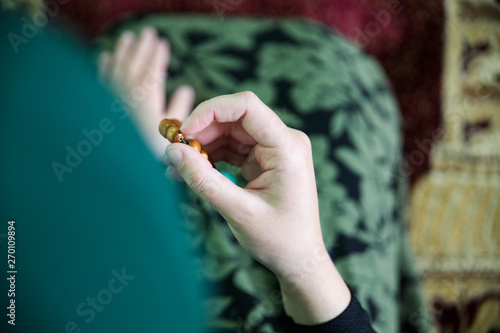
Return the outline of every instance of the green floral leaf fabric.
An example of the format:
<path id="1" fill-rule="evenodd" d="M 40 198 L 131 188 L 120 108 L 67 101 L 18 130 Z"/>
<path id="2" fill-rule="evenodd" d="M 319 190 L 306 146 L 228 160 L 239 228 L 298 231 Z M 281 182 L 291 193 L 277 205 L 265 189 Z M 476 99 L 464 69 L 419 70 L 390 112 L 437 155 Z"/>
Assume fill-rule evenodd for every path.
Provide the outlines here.
<path id="1" fill-rule="evenodd" d="M 406 181 L 397 173 L 401 156 L 400 117 L 393 95 L 379 66 L 368 56 L 329 29 L 307 21 L 236 18 L 226 18 L 222 21 L 212 16 L 153 15 L 124 24 L 97 41 L 100 49 L 111 48 L 122 31 L 129 30 L 137 31 L 146 26 L 154 26 L 170 41 L 173 54 L 169 70 L 167 92 L 182 84 L 191 84 L 196 91 L 198 102 L 223 94 L 252 90 L 290 126 L 302 130 L 311 137 L 324 241 L 331 256 L 356 297 L 368 312 L 376 332 L 424 332 L 426 327 L 416 327 L 415 317 L 422 313 L 423 306 L 407 244 L 403 215 Z M 246 253 L 235 240 L 223 218 L 207 204 L 186 189 L 191 201 L 181 207 L 195 248 L 199 251 L 199 271 L 211 287 L 212 293 L 208 300 L 207 324 L 217 332 L 283 332 L 283 309 L 278 284 L 274 276 Z M 240 185 L 246 185 L 237 168 L 219 164 L 219 170 L 228 170 L 236 176 Z"/>

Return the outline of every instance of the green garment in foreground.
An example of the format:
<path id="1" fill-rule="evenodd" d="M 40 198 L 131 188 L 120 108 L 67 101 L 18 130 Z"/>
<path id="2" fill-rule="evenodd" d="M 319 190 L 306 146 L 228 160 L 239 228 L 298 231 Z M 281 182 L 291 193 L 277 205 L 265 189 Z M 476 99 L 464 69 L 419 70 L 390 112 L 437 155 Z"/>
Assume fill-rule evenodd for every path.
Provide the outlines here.
<path id="1" fill-rule="evenodd" d="M 9 41 L 9 32 L 23 38 L 23 22 L 20 18 L 0 14 L 0 63 L 2 68 L 0 138 L 2 162 L 0 172 L 0 213 L 1 299 L 0 332 L 201 332 L 201 289 L 197 279 L 179 207 L 180 190 L 163 176 L 164 169 L 149 152 L 129 120 L 112 97 L 97 81 L 95 67 L 86 55 L 88 51 L 66 38 L 40 31 L 14 47 Z M 7 324 L 8 288 L 7 277 L 7 229 L 9 220 L 15 221 L 15 326 Z"/>

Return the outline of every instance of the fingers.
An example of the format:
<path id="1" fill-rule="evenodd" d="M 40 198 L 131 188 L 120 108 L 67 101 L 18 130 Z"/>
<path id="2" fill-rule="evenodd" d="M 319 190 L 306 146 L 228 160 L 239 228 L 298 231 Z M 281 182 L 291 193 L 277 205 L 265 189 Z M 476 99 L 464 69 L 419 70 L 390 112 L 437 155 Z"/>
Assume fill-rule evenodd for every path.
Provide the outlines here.
<path id="1" fill-rule="evenodd" d="M 166 74 L 165 70 L 166 62 L 169 57 L 170 51 L 169 44 L 165 41 L 161 40 L 159 41 L 155 41 L 154 51 L 151 52 L 151 58 L 149 63 L 142 64 L 143 68 L 140 68 L 135 79 L 131 78 L 130 85 L 136 85 L 136 87 L 142 87 L 145 91 L 146 97 L 148 99 L 155 100 L 157 101 L 153 104 L 159 107 L 150 110 L 152 114 L 153 112 L 156 124 L 162 119 L 162 115 L 165 104 L 165 81 Z M 134 89 L 132 89 L 133 94 Z"/>
<path id="2" fill-rule="evenodd" d="M 215 208 L 229 221 L 235 217 L 245 213 L 247 207 L 251 207 L 254 200 L 251 195 L 241 188 L 237 186 L 211 166 L 210 162 L 204 158 L 201 154 L 187 145 L 174 143 L 168 146 L 165 151 L 169 162 L 175 166 L 187 185 Z"/>
<path id="3" fill-rule="evenodd" d="M 134 40 L 134 36 L 132 32 L 126 32 L 121 35 L 118 41 L 115 51 L 113 60 L 111 68 L 111 77 L 116 83 L 123 82 L 123 69 L 129 61 L 127 56 L 131 51 L 133 47 Z"/>
<path id="4" fill-rule="evenodd" d="M 117 94 L 121 95 L 123 100 L 129 103 L 132 110 L 131 115 L 140 132 L 156 156 L 161 157 L 164 151 L 165 143 L 156 131 L 165 109 L 165 92 L 166 70 L 170 57 L 170 47 L 168 41 L 158 36 L 154 28 L 145 28 L 137 35 L 129 31 L 122 34 L 117 41 L 114 52 L 103 52 L 99 64 L 101 75 L 107 77 L 109 83 Z M 187 106 L 180 107 L 180 103 L 176 102 L 176 107 L 181 113 L 178 117 L 185 117 Z M 187 100 L 186 105 L 191 103 L 192 98 L 185 92 L 181 100 Z"/>
<path id="5" fill-rule="evenodd" d="M 224 161 L 232 165 L 239 166 L 243 164 L 252 148 L 252 146 L 247 145 L 243 144 L 236 140 L 230 137 L 219 137 L 214 141 L 202 147 L 205 149 L 211 157 L 214 162 Z"/>
<path id="6" fill-rule="evenodd" d="M 187 118 L 193 107 L 194 103 L 195 95 L 194 91 L 192 87 L 188 85 L 185 85 L 178 88 L 173 94 L 168 104 L 166 111 L 165 117 L 173 119 L 177 119 L 182 122 Z"/>
<path id="7" fill-rule="evenodd" d="M 244 178 L 246 181 L 250 182 L 254 180 L 259 176 L 262 174 L 262 169 L 255 156 L 255 150 L 252 150 L 252 151 L 245 160 L 243 164 L 241 166 L 241 174 Z"/>
<path id="8" fill-rule="evenodd" d="M 233 139 L 245 145 L 252 146 L 258 143 L 243 127 L 241 122 L 227 123 L 220 123 L 214 120 L 210 125 L 194 135 L 193 135 L 200 144 L 205 145 L 215 141 L 219 138 L 223 137 L 225 139 Z M 192 137 L 188 134 L 185 135 L 189 138 Z"/>
<path id="9" fill-rule="evenodd" d="M 170 45 L 167 40 L 159 39 L 161 40 L 154 39 L 153 44 L 149 50 L 148 48 L 148 58 L 140 57 L 135 58 L 135 69 L 129 69 L 130 82 L 144 82 L 147 89 L 152 90 L 156 89 L 159 84 L 164 89 L 166 78 L 166 67 L 168 66 L 168 62 L 170 58 Z"/>
<path id="10" fill-rule="evenodd" d="M 276 114 L 263 103 L 251 91 L 236 94 L 217 97 L 200 104 L 187 119 L 181 128 L 184 134 L 188 137 L 192 136 L 202 144 L 216 162 L 222 160 L 234 165 L 241 166 L 243 178 L 251 182 L 261 175 L 263 171 L 279 167 L 279 160 L 282 156 L 281 151 L 289 151 L 289 141 L 294 139 L 289 129 L 279 118 Z M 260 153 L 258 157 L 254 154 L 257 143 L 263 148 L 269 148 L 274 153 Z M 260 152 L 267 151 L 260 148 Z"/>
<path id="11" fill-rule="evenodd" d="M 249 154 L 252 149 L 253 145 L 248 145 L 244 144 L 237 140 L 231 137 L 225 137 L 220 137 L 216 139 L 208 144 L 204 144 L 204 149 L 209 153 L 213 153 L 220 149 L 227 148 L 232 151 L 238 154 L 245 156 Z"/>
<path id="12" fill-rule="evenodd" d="M 158 41 L 156 37 L 156 31 L 151 28 L 146 28 L 141 31 L 135 44 L 130 53 L 127 57 L 129 69 L 128 80 L 134 82 L 143 77 L 145 73 L 145 68 L 148 68 L 151 64 L 151 59 L 155 58 Z"/>
<path id="13" fill-rule="evenodd" d="M 110 81 L 119 86 L 118 88 L 127 88 L 129 89 L 147 79 L 164 84 L 166 70 L 170 57 L 170 50 L 169 43 L 165 40 L 158 37 L 156 31 L 152 28 L 144 28 L 137 37 L 132 32 L 128 31 L 123 33 L 118 40 L 115 49 L 113 53 L 105 52 L 101 55 L 100 64 L 100 71 L 102 76 L 108 76 Z"/>
<path id="14" fill-rule="evenodd" d="M 186 120 L 181 128 L 182 132 L 187 135 L 197 133 L 203 131 L 207 132 L 210 127 L 212 127 L 210 134 L 213 137 L 231 134 L 231 136 L 242 135 L 242 139 L 246 134 L 258 143 L 265 146 L 272 147 L 280 146 L 287 137 L 287 127 L 273 111 L 268 107 L 252 92 L 243 92 L 230 95 L 219 96 L 202 103 L 198 106 Z M 214 121 L 219 124 L 230 123 L 241 123 L 241 127 L 245 133 L 240 133 L 234 131 L 239 129 L 232 124 L 229 126 L 211 125 Z M 249 141 L 247 137 L 244 142 Z"/>

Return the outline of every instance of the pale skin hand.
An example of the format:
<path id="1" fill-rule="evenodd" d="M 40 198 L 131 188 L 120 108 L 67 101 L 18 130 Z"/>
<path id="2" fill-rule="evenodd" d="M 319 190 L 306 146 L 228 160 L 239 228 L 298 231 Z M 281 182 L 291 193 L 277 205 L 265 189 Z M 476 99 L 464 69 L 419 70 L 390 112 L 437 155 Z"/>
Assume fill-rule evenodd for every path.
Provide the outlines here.
<path id="1" fill-rule="evenodd" d="M 174 144 L 166 150 L 173 163 L 177 152 L 182 156 L 178 169 L 182 176 L 191 187 L 216 208 L 225 217 L 239 242 L 258 260 L 276 274 L 281 285 L 285 310 L 299 324 L 315 324 L 325 322 L 339 315 L 347 306 L 350 300 L 350 292 L 331 261 L 322 242 L 319 220 L 315 182 L 309 140 L 303 133 L 287 128 L 275 114 L 254 95 L 250 92 L 218 97 L 199 105 L 181 128 L 184 134 L 197 140 L 203 145 L 215 161 L 224 160 L 242 167 L 242 175 L 251 182 L 242 190 L 218 172 L 195 150 L 183 144 Z M 161 156 L 168 142 L 158 134 L 158 123 L 164 118 L 185 119 L 192 108 L 194 93 L 190 87 L 181 87 L 175 92 L 169 105 L 165 108 L 165 71 L 169 61 L 170 51 L 168 43 L 157 36 L 153 29 L 145 28 L 138 37 L 129 31 L 121 36 L 113 53 L 102 53 L 100 64 L 101 75 L 121 94 L 126 93 L 135 105 L 132 116 L 142 134 L 157 156 Z"/>
<path id="2" fill-rule="evenodd" d="M 331 261 L 323 244 L 319 220 L 318 204 L 310 141 L 304 133 L 287 127 L 272 110 L 265 105 L 251 91 L 232 95 L 219 96 L 200 104 L 187 119 L 181 128 L 183 134 L 200 142 L 215 161 L 223 160 L 241 166 L 242 174 L 249 182 L 245 188 L 238 187 L 212 167 L 202 155 L 187 145 L 174 143 L 165 150 L 170 163 L 174 165 L 189 186 L 221 213 L 242 246 L 254 257 L 270 269 L 277 277 L 280 283 L 286 312 L 299 324 L 311 325 L 325 322 L 338 316 L 349 304 L 351 295 L 348 288 Z"/>
<path id="3" fill-rule="evenodd" d="M 183 121 L 192 109 L 194 100 L 194 90 L 189 86 L 182 86 L 176 90 L 167 107 L 165 94 L 166 72 L 170 57 L 170 45 L 165 39 L 159 37 L 156 31 L 152 28 L 145 28 L 137 35 L 129 31 L 122 34 L 119 39 L 113 52 L 102 52 L 99 63 L 100 73 L 103 80 L 109 83 L 119 96 L 124 96 L 131 102 L 132 110 L 132 119 L 153 152 L 159 159 L 163 156 L 165 147 L 169 142 L 158 134 L 158 125 L 162 118 L 172 118 Z"/>

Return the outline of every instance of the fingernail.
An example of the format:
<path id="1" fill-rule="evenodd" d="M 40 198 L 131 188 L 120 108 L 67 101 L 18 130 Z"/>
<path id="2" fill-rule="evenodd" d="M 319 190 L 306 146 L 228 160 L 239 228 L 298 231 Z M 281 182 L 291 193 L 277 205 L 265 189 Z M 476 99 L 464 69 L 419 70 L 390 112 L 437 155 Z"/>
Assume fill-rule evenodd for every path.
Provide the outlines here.
<path id="1" fill-rule="evenodd" d="M 134 37 L 134 33 L 132 31 L 128 31 L 128 30 L 124 32 L 123 32 L 121 36 L 120 35 L 120 39 L 124 39 L 122 40 L 129 39 L 133 39 Z"/>
<path id="2" fill-rule="evenodd" d="M 194 88 L 193 90 L 192 86 L 185 84 L 187 85 L 183 85 L 179 87 L 180 90 L 181 88 L 183 92 L 188 94 L 191 95 L 189 96 L 194 95 Z"/>
<path id="3" fill-rule="evenodd" d="M 183 160 L 183 154 L 180 150 L 176 148 L 172 148 L 168 147 L 165 152 L 166 156 L 168 159 L 174 166 L 179 167 L 181 164 Z"/>
<path id="4" fill-rule="evenodd" d="M 146 34 L 151 34 L 156 33 L 156 30 L 153 28 L 148 26 L 143 28 L 142 27 L 141 34 L 145 35 Z"/>

